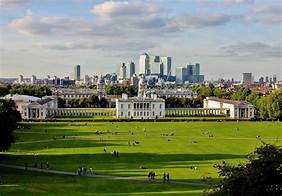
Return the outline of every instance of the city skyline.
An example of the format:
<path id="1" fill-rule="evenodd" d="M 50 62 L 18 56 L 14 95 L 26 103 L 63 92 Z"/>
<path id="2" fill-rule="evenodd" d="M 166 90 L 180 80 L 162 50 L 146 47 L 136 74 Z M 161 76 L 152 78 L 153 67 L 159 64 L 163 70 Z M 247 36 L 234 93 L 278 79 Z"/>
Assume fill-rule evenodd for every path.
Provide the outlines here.
<path id="1" fill-rule="evenodd" d="M 136 70 L 139 70 L 138 56 L 145 52 L 162 56 L 170 56 L 173 60 L 173 71 L 178 67 L 185 66 L 190 63 L 199 62 L 203 73 L 207 79 L 230 78 L 240 79 L 243 72 L 252 72 L 256 77 L 276 74 L 281 81 L 282 69 L 282 40 L 281 35 L 282 31 L 281 24 L 282 19 L 281 12 L 282 3 L 278 1 L 250 0 L 224 0 L 210 1 L 206 0 L 176 1 L 169 0 L 141 1 L 137 0 L 123 1 L 61 0 L 59 3 L 53 0 L 40 1 L 28 0 L 0 0 L 1 4 L 0 22 L 1 40 L 0 77 L 16 77 L 20 75 L 44 77 L 48 74 L 62 76 L 73 75 L 71 71 L 73 66 L 77 64 L 82 65 L 81 75 L 83 78 L 85 74 L 114 72 L 116 63 L 133 61 L 136 65 Z"/>

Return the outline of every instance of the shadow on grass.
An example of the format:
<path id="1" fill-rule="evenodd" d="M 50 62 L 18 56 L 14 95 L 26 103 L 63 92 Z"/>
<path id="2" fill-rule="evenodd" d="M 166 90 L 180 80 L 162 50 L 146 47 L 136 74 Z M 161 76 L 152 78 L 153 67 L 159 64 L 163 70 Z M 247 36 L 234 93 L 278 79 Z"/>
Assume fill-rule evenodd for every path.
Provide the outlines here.
<path id="1" fill-rule="evenodd" d="M 51 174 L 46 174 L 35 172 L 0 168 L 1 178 L 3 185 L 19 185 L 17 186 L 7 186 L 5 187 L 0 185 L 1 192 L 5 195 L 28 195 L 38 193 L 55 193 L 58 195 L 68 195 L 69 193 L 76 194 L 88 193 L 103 194 L 112 194 L 116 195 L 117 193 L 123 195 L 133 194 L 148 195 L 160 195 L 165 194 L 169 195 L 180 194 L 185 195 L 188 193 L 194 195 L 201 195 L 202 191 L 207 186 L 193 186 L 180 184 L 166 183 L 157 183 L 145 181 L 137 181 L 121 180 L 107 179 L 73 176 L 67 176 Z"/>
<path id="2" fill-rule="evenodd" d="M 122 170 L 139 169 L 141 165 L 147 168 L 145 169 L 154 169 L 177 168 L 187 168 L 193 164 L 199 165 L 200 164 L 204 164 L 208 161 L 217 161 L 229 159 L 240 159 L 245 157 L 245 155 L 225 154 L 165 154 L 143 153 L 128 153 L 120 154 L 118 158 L 116 157 L 112 157 L 110 153 L 92 154 L 83 154 L 83 151 L 82 154 L 68 154 L 40 155 L 37 157 L 33 155 L 24 155 L 0 154 L 0 163 L 6 163 L 22 165 L 26 163 L 33 165 L 36 162 L 49 162 L 52 168 L 57 169 L 69 171 L 75 171 L 79 165 L 85 165 L 93 167 L 96 170 L 110 171 L 122 169 Z"/>
<path id="3" fill-rule="evenodd" d="M 10 150 L 15 150 L 20 149 L 24 151 L 27 150 L 32 150 L 30 151 L 36 150 L 40 151 L 41 150 L 48 149 L 52 150 L 52 148 L 59 149 L 57 148 L 62 148 L 66 149 L 71 148 L 78 148 L 76 149 L 83 148 L 101 147 L 110 146 L 126 146 L 126 144 L 123 144 L 111 143 L 111 141 L 116 142 L 116 140 L 108 140 L 104 141 L 96 140 L 85 140 L 73 138 L 68 138 L 64 140 L 65 139 L 58 138 L 57 140 L 42 142 L 36 143 L 36 145 L 34 145 L 33 141 L 28 141 L 31 143 L 18 143 L 14 144 L 12 149 Z M 119 140 L 120 142 L 124 142 L 128 140 Z M 50 137 L 49 139 L 46 140 L 50 140 Z"/>

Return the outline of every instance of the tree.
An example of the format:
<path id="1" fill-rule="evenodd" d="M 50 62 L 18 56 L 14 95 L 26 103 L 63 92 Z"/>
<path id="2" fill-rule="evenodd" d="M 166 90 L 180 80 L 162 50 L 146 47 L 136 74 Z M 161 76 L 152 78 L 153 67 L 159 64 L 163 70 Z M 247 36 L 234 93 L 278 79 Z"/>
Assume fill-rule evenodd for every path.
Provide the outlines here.
<path id="1" fill-rule="evenodd" d="M 12 145 L 10 144 L 15 142 L 15 138 L 13 134 L 13 130 L 17 127 L 17 122 L 21 120 L 21 116 L 19 112 L 16 109 L 15 103 L 11 100 L 8 100 L 0 99 L 0 151 L 5 151 Z"/>
<path id="2" fill-rule="evenodd" d="M 276 146 L 269 144 L 265 144 L 257 149 L 252 153 L 248 155 L 248 162 L 245 164 L 240 164 L 236 166 L 232 166 L 225 163 L 215 166 L 220 170 L 219 174 L 224 177 L 218 185 L 214 189 L 209 195 L 222 196 L 259 196 L 257 195 L 271 196 L 282 195 L 282 191 L 281 187 L 282 177 L 281 173 L 282 171 L 282 149 Z"/>

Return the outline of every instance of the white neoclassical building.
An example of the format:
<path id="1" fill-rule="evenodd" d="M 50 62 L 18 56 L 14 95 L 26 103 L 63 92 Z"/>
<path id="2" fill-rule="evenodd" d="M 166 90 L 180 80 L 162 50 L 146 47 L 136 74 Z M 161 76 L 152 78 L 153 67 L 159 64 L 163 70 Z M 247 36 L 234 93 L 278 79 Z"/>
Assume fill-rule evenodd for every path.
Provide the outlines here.
<path id="1" fill-rule="evenodd" d="M 160 118 L 164 118 L 165 116 L 165 100 L 163 99 L 157 98 L 157 95 L 151 95 L 151 97 L 146 97 L 145 93 L 144 93 L 146 86 L 145 82 L 143 78 L 142 77 L 139 81 L 138 96 L 136 97 L 128 97 L 128 95 L 127 94 L 123 94 L 121 99 L 116 99 L 116 117 L 119 118 L 124 118 L 141 119 Z"/>
<path id="2" fill-rule="evenodd" d="M 227 114 L 229 114 L 231 118 L 245 118 L 249 119 L 254 118 L 254 106 L 251 104 L 245 101 L 236 101 L 224 99 L 222 99 L 214 97 L 206 97 L 208 98 L 204 99 L 204 108 L 209 109 L 227 109 Z"/>
<path id="3" fill-rule="evenodd" d="M 42 99 L 37 97 L 25 95 L 19 95 L 15 94 L 17 95 L 8 95 L 3 98 L 8 99 L 12 99 L 15 103 L 17 110 L 20 112 L 22 119 L 44 119 L 48 117 L 48 110 L 51 109 L 57 109 L 58 107 L 57 99 L 54 98 L 50 96 L 43 97 Z"/>

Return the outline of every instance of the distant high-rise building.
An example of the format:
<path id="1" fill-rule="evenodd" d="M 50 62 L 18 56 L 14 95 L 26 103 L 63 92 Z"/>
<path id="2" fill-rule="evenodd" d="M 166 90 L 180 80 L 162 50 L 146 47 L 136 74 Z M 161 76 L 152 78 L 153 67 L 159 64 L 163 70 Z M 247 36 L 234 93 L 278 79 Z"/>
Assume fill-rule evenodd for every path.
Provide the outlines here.
<path id="1" fill-rule="evenodd" d="M 31 76 L 31 81 L 30 82 L 31 84 L 35 84 L 36 82 L 36 76 L 34 75 Z"/>
<path id="2" fill-rule="evenodd" d="M 161 61 L 163 64 L 163 73 L 164 75 L 169 77 L 170 76 L 172 75 L 172 58 L 170 57 L 161 57 Z"/>
<path id="3" fill-rule="evenodd" d="M 148 54 L 147 53 L 143 53 L 145 54 L 140 55 L 139 60 L 139 74 L 148 75 L 150 74 L 150 58 Z"/>
<path id="4" fill-rule="evenodd" d="M 74 80 L 79 81 L 80 81 L 80 73 L 81 69 L 80 71 L 80 65 L 75 65 L 74 68 Z"/>
<path id="5" fill-rule="evenodd" d="M 126 67 L 125 63 L 122 63 L 121 67 L 120 68 L 120 77 L 118 78 L 122 79 L 126 79 L 127 78 L 126 71 Z"/>
<path id="6" fill-rule="evenodd" d="M 164 57 L 151 55 L 150 56 L 146 53 L 145 53 L 141 55 L 140 54 L 139 63 L 139 67 L 140 69 L 139 74 L 148 75 L 157 75 L 161 78 L 164 76 L 171 76 L 172 72 L 171 74 L 172 61 L 171 57 L 167 57 L 163 56 Z"/>
<path id="7" fill-rule="evenodd" d="M 129 62 L 131 63 L 121 63 L 116 65 L 116 74 L 119 80 L 120 79 L 130 79 L 130 77 L 132 77 L 135 72 L 135 66 L 134 62 Z"/>
<path id="8" fill-rule="evenodd" d="M 277 83 L 277 76 L 275 75 L 273 75 L 273 83 Z"/>
<path id="9" fill-rule="evenodd" d="M 269 83 L 269 77 L 267 75 L 265 78 L 265 83 Z"/>
<path id="10" fill-rule="evenodd" d="M 133 62 L 129 62 L 131 63 L 127 63 L 126 66 L 127 73 L 126 74 L 128 78 L 130 78 L 134 75 L 132 74 L 135 74 L 135 63 Z"/>
<path id="11" fill-rule="evenodd" d="M 265 78 L 261 77 L 259 79 L 259 84 L 263 84 L 264 83 L 264 79 Z"/>
<path id="12" fill-rule="evenodd" d="M 196 83 L 200 83 L 204 82 L 204 75 L 200 75 L 200 64 L 196 63 L 198 64 L 190 64 L 186 66 L 188 67 L 182 67 L 176 68 L 176 82 L 181 83 L 181 81 L 184 82 Z"/>
<path id="13" fill-rule="evenodd" d="M 182 83 L 186 81 L 187 81 L 188 73 L 188 68 L 186 67 L 177 67 L 176 70 L 176 83 Z"/>
<path id="14" fill-rule="evenodd" d="M 252 84 L 253 82 L 253 80 L 252 73 L 243 73 L 243 77 L 242 82 L 244 84 Z"/>
<path id="15" fill-rule="evenodd" d="M 20 84 L 23 83 L 23 75 L 19 75 L 18 80 L 19 85 Z"/>
<path id="16" fill-rule="evenodd" d="M 150 74 L 155 75 L 159 75 L 161 78 L 163 75 L 163 62 L 162 64 L 160 56 L 150 56 Z"/>

